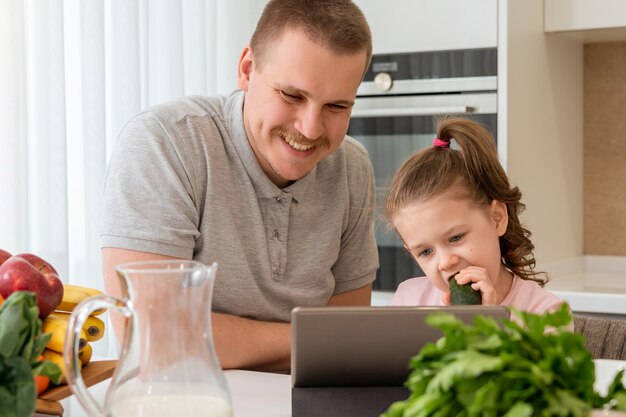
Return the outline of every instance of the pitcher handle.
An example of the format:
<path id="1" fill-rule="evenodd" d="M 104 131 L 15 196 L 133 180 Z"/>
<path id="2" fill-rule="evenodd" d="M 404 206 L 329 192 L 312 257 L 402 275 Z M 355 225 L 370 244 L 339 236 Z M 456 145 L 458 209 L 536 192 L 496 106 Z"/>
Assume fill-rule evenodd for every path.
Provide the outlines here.
<path id="1" fill-rule="evenodd" d="M 63 352 L 64 365 L 66 372 L 66 377 L 68 385 L 73 392 L 80 403 L 85 409 L 89 415 L 96 417 L 106 417 L 106 413 L 101 405 L 97 403 L 87 389 L 78 366 L 79 357 L 78 356 L 81 330 L 90 314 L 96 310 L 104 308 L 116 310 L 128 318 L 132 318 L 132 312 L 126 301 L 107 295 L 99 295 L 87 299 L 79 303 L 70 315 Z"/>

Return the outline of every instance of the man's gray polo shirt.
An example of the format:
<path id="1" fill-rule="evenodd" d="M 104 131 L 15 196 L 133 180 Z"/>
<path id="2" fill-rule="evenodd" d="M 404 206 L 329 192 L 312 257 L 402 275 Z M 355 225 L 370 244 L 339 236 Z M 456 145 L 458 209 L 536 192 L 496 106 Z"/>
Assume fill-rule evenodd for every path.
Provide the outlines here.
<path id="1" fill-rule="evenodd" d="M 292 307 L 326 305 L 332 295 L 356 289 L 372 282 L 379 265 L 373 225 L 373 212 L 375 201 L 374 178 L 367 151 L 356 141 L 348 136 L 337 151 L 321 162 L 306 176 L 281 190 L 265 176 L 246 138 L 242 116 L 243 92 L 237 92 L 227 97 L 193 97 L 151 108 L 132 119 L 121 132 L 108 168 L 105 186 L 101 246 L 121 248 L 197 260 L 206 264 L 216 261 L 219 265 L 214 291 L 213 310 L 265 320 L 288 321 Z"/>

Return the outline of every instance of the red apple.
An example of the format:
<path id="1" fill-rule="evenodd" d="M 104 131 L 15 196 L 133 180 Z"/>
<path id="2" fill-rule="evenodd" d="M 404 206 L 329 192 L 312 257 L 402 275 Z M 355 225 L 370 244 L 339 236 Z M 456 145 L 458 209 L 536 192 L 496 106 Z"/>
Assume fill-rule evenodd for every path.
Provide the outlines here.
<path id="1" fill-rule="evenodd" d="M 61 302 L 63 295 L 63 285 L 56 271 L 49 263 L 37 256 L 32 254 L 20 254 L 13 256 L 0 265 L 0 295 L 6 299 L 9 295 L 15 291 L 30 291 L 35 293 L 37 297 L 37 303 L 39 310 L 39 317 L 43 319 L 49 315 Z"/>
<path id="2" fill-rule="evenodd" d="M 0 265 L 1 265 L 8 259 L 12 256 L 10 253 L 2 249 L 0 249 Z"/>

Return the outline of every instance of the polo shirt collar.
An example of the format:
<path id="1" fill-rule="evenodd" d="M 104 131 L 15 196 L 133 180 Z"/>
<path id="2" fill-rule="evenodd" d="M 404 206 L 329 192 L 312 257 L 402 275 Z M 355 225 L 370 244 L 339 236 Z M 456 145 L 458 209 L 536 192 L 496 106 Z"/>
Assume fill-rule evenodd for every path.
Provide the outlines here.
<path id="1" fill-rule="evenodd" d="M 263 171 L 250 145 L 245 132 L 243 116 L 244 91 L 237 91 L 229 97 L 230 105 L 233 105 L 233 111 L 229 112 L 230 116 L 231 135 L 233 143 L 259 198 L 274 198 L 284 193 L 288 193 L 298 202 L 305 202 L 307 197 L 309 188 L 314 186 L 317 166 L 312 169 L 307 175 L 282 189 L 276 186 L 267 176 Z"/>

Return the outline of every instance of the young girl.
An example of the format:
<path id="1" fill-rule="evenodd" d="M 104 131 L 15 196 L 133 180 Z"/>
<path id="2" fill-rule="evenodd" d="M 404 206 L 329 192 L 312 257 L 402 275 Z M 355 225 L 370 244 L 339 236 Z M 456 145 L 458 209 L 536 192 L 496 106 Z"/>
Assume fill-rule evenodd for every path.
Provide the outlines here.
<path id="1" fill-rule="evenodd" d="M 545 274 L 535 272 L 534 246 L 529 239 L 530 232 L 522 226 L 518 217 L 525 207 L 521 202 L 521 193 L 517 187 L 511 187 L 506 174 L 499 162 L 494 141 L 488 131 L 478 123 L 464 118 L 442 118 L 437 125 L 437 137 L 431 147 L 416 153 L 405 162 L 393 179 L 385 205 L 385 214 L 392 227 L 396 229 L 403 241 L 406 249 L 414 258 L 427 276 L 412 278 L 400 284 L 389 305 L 442 305 L 450 303 L 449 280 L 454 278 L 460 286 L 470 282 L 472 288 L 481 292 L 483 304 L 512 306 L 525 311 L 540 313 L 557 309 L 564 302 L 542 287 L 547 281 Z M 458 150 L 450 147 L 452 139 L 458 144 Z"/>

